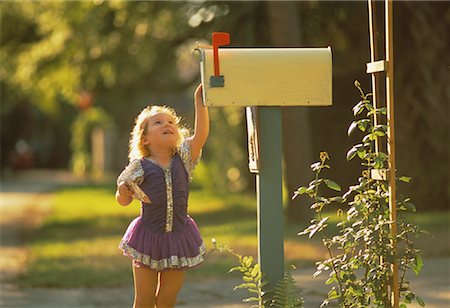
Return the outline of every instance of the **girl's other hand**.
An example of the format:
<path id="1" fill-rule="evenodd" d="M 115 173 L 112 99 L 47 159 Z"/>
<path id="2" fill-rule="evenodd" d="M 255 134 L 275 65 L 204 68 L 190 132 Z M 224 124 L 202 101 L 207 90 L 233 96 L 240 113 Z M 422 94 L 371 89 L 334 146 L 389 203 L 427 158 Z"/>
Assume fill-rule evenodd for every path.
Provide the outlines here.
<path id="1" fill-rule="evenodd" d="M 126 182 L 122 181 L 124 182 L 119 183 L 118 187 L 118 191 L 121 196 L 132 197 L 133 193 L 131 189 L 130 189 L 126 183 Z"/>

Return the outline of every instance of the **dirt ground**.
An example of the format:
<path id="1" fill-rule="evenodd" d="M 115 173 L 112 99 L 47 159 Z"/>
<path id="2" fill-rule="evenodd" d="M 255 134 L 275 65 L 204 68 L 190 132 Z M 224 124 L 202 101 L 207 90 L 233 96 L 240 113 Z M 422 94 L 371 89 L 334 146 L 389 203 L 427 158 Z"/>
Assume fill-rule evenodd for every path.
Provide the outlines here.
<path id="1" fill-rule="evenodd" d="M 27 255 L 27 249 L 21 241 L 20 235 L 24 228 L 32 228 L 37 226 L 51 208 L 52 190 L 61 183 L 70 181 L 70 177 L 64 173 L 45 177 L 46 181 L 42 180 L 42 175 L 36 175 L 25 180 L 21 179 L 14 181 L 1 183 L 0 206 L 0 307 L 31 307 L 35 308 L 70 307 L 131 307 L 133 296 L 132 286 L 127 287 L 113 288 L 41 289 L 37 288 L 29 289 L 19 289 L 14 282 L 16 276 L 23 270 Z M 235 278 L 215 280 L 211 279 L 199 282 L 187 282 L 183 288 L 178 298 L 177 307 L 247 307 L 250 305 L 242 303 L 242 299 L 248 295 L 245 291 L 233 291 L 233 287 L 241 282 Z M 411 277 L 412 287 L 424 300 L 429 308 L 437 308 L 450 307 L 450 258 L 442 258 L 424 259 L 425 265 L 420 277 Z M 328 290 L 324 283 L 326 277 L 312 278 L 313 268 L 302 268 L 296 270 L 293 274 L 298 286 L 302 289 L 305 300 L 305 307 L 319 307 Z M 419 307 L 416 303 L 408 307 Z"/>

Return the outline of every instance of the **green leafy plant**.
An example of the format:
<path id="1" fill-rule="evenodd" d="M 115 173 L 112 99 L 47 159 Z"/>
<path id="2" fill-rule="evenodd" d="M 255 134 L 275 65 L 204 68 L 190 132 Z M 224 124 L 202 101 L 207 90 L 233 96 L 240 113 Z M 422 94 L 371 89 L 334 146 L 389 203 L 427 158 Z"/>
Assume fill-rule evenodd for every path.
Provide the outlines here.
<path id="1" fill-rule="evenodd" d="M 234 252 L 231 248 L 226 245 L 219 244 L 213 239 L 213 251 L 217 251 L 221 253 L 229 253 L 236 257 L 240 265 L 229 269 L 230 274 L 232 272 L 238 271 L 242 273 L 242 283 L 234 287 L 234 290 L 241 289 L 247 289 L 253 296 L 243 299 L 243 302 L 250 303 L 255 303 L 249 307 L 259 307 L 263 308 L 267 306 L 274 307 L 292 308 L 295 307 L 303 307 L 304 299 L 300 296 L 300 292 L 297 287 L 290 271 L 286 271 L 282 279 L 279 280 L 273 290 L 268 289 L 268 283 L 263 281 L 264 274 L 261 272 L 259 263 L 253 263 L 253 256 L 243 256 L 238 253 Z M 270 294 L 272 296 L 265 297 L 266 294 Z"/>
<path id="2" fill-rule="evenodd" d="M 239 265 L 230 269 L 229 272 L 240 271 L 242 274 L 243 283 L 240 284 L 234 287 L 234 290 L 241 289 L 247 289 L 252 295 L 251 297 L 243 299 L 243 302 L 250 303 L 257 303 L 250 307 L 265 307 L 263 299 L 264 293 L 263 288 L 266 284 L 262 280 L 262 273 L 260 270 L 260 265 L 257 263 L 253 264 L 253 256 L 243 256 L 235 252 L 229 247 L 227 245 L 217 244 L 214 238 L 213 240 L 212 238 L 213 246 L 214 244 L 213 251 L 224 252 L 230 253 L 238 259 Z"/>
<path id="3" fill-rule="evenodd" d="M 292 276 L 291 270 L 285 271 L 285 273 L 283 278 L 279 281 L 275 287 L 273 294 L 273 298 L 271 302 L 270 306 L 277 307 L 303 307 L 304 301 L 302 297 L 299 289 L 296 285 L 295 281 Z"/>
<path id="4" fill-rule="evenodd" d="M 418 276 L 423 265 L 419 250 L 414 247 L 413 240 L 423 231 L 418 227 L 406 221 L 408 212 L 415 211 L 415 207 L 407 197 L 397 201 L 398 221 L 391 221 L 389 213 L 389 185 L 386 179 L 372 177 L 373 172 L 386 169 L 388 154 L 375 150 L 375 139 L 386 138 L 388 126 L 382 124 L 374 125 L 374 115 L 382 116 L 386 115 L 386 108 L 374 108 L 370 99 L 372 94 L 365 94 L 356 80 L 355 84 L 361 95 L 361 99 L 353 108 L 354 117 L 362 117 L 352 122 L 348 130 L 349 135 L 358 130 L 363 133 L 362 141 L 351 148 L 347 154 L 347 161 L 359 157 L 363 169 L 355 185 L 349 187 L 348 191 L 341 195 L 330 197 L 322 195 L 323 186 L 336 192 L 341 192 L 341 187 L 335 182 L 322 176 L 324 171 L 331 168 L 328 162 L 330 158 L 326 152 L 320 152 L 320 161 L 310 165 L 316 176 L 307 187 L 299 187 L 292 198 L 305 193 L 315 201 L 311 207 L 317 214 L 317 218 L 312 220 L 310 225 L 298 235 L 308 235 L 310 239 L 317 234 L 321 234 L 323 243 L 328 251 L 329 258 L 323 261 L 317 262 L 317 271 L 313 274 L 314 278 L 326 270 L 330 272 L 326 285 L 333 285 L 321 307 L 337 300 L 339 307 L 392 307 L 391 296 L 392 265 L 397 262 L 400 276 L 399 289 L 402 308 L 415 299 L 423 307 L 424 301 L 412 291 L 406 277 L 406 271 L 411 270 Z M 323 215 L 324 210 L 337 209 L 339 220 L 336 226 L 340 232 L 336 235 L 329 235 L 326 228 L 330 217 Z M 391 224 L 397 224 L 398 232 L 396 236 L 397 246 L 393 246 L 394 241 L 391 231 Z M 399 181 L 410 182 L 410 177 L 399 177 Z M 342 208 L 346 208 L 346 214 Z"/>

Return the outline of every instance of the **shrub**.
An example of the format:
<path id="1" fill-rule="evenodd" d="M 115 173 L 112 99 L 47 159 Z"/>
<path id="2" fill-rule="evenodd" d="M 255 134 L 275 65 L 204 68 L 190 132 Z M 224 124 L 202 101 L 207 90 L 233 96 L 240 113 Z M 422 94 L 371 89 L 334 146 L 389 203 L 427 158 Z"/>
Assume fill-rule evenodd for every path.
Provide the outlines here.
<path id="1" fill-rule="evenodd" d="M 312 220 L 310 225 L 298 235 L 308 235 L 310 239 L 317 234 L 321 234 L 323 243 L 328 250 L 329 258 L 317 263 L 317 270 L 314 274 L 314 278 L 325 271 L 330 271 L 326 284 L 333 285 L 321 307 L 325 306 L 331 301 L 337 301 L 340 307 L 391 307 L 391 292 L 392 268 L 395 261 L 398 265 L 400 279 L 398 287 L 403 308 L 414 299 L 423 307 L 424 301 L 412 291 L 405 274 L 410 269 L 418 276 L 423 265 L 419 250 L 414 247 L 413 239 L 423 232 L 419 227 L 407 222 L 404 213 L 415 211 L 415 207 L 408 197 L 397 200 L 397 221 L 391 221 L 389 209 L 389 182 L 385 179 L 374 179 L 373 172 L 386 169 L 388 154 L 375 150 L 375 139 L 386 138 L 388 126 L 382 124 L 374 125 L 373 117 L 386 115 L 386 108 L 374 108 L 370 99 L 372 95 L 363 92 L 358 81 L 355 85 L 361 93 L 361 100 L 353 108 L 354 117 L 362 117 L 352 122 L 348 130 L 349 135 L 359 129 L 363 134 L 362 141 L 351 148 L 347 154 L 347 160 L 360 159 L 363 170 L 355 185 L 350 187 L 343 195 L 328 197 L 322 195 L 322 186 L 340 193 L 342 188 L 335 182 L 322 176 L 324 171 L 331 168 L 328 162 L 330 158 L 326 152 L 321 152 L 319 161 L 311 165 L 316 177 L 307 187 L 299 187 L 292 198 L 305 193 L 315 201 L 311 207 L 317 214 L 317 218 Z M 328 210 L 331 208 L 336 211 L 340 221 L 336 225 L 340 233 L 333 236 L 328 235 L 326 228 L 330 217 L 323 215 L 324 209 Z M 391 231 L 391 224 L 397 224 L 398 232 L 394 240 Z M 410 177 L 399 177 L 399 181 L 410 182 Z"/>

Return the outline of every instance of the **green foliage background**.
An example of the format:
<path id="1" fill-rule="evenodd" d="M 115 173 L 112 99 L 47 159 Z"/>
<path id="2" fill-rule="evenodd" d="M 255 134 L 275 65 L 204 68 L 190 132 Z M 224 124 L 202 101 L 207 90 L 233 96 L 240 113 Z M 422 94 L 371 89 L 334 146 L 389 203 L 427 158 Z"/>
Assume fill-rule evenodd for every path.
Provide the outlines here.
<path id="1" fill-rule="evenodd" d="M 33 167 L 42 168 L 68 168 L 73 157 L 71 143 L 75 118 L 84 112 L 80 105 L 81 93 L 90 93 L 93 98 L 92 105 L 103 110 L 112 121 L 115 139 L 110 153 L 113 157 L 113 171 L 117 172 L 126 164 L 127 140 L 134 118 L 145 105 L 151 103 L 172 105 L 184 117 L 189 127 L 193 121 L 192 93 L 199 80 L 197 56 L 191 52 L 196 42 L 209 43 L 211 31 L 230 31 L 233 46 L 275 46 L 271 37 L 271 2 L 237 2 L 107 1 L 90 1 L 13 1 L 0 3 L 1 167 L 7 171 L 21 169 L 20 163 L 14 163 L 23 150 L 16 148 L 19 140 L 25 141 L 34 155 Z M 412 176 L 413 181 L 405 193 L 412 196 L 419 209 L 442 209 L 448 207 L 450 190 L 448 168 L 449 162 L 448 71 L 444 62 L 449 59 L 445 48 L 450 44 L 446 31 L 450 23 L 450 9 L 445 2 L 401 1 L 394 3 L 397 143 L 399 172 Z M 350 2 L 303 1 L 294 4 L 276 3 L 280 8 L 290 4 L 289 18 L 295 18 L 300 28 L 280 34 L 285 42 L 294 41 L 303 46 L 333 46 L 334 107 L 309 109 L 308 119 L 311 135 L 307 143 L 286 148 L 294 157 L 301 147 L 310 148 L 313 154 L 326 148 L 335 161 L 335 170 L 345 187 L 358 172 L 358 165 L 348 169 L 344 157 L 354 140 L 346 140 L 346 126 L 352 115 L 348 110 L 356 98 L 351 84 L 356 79 L 369 85 L 369 77 L 364 70 L 369 58 L 367 18 L 367 5 L 364 1 Z M 254 189 L 254 177 L 247 172 L 246 159 L 247 155 L 244 116 L 241 109 L 211 109 L 212 127 L 211 136 L 205 149 L 203 163 L 198 173 L 200 185 L 220 191 L 240 191 Z M 299 177 L 298 183 L 302 182 L 302 172 L 285 164 L 286 173 Z M 308 170 L 310 158 L 298 156 L 298 160 Z M 290 132 L 284 132 L 284 138 L 288 140 Z M 292 37 L 299 32 L 301 37 Z"/>

